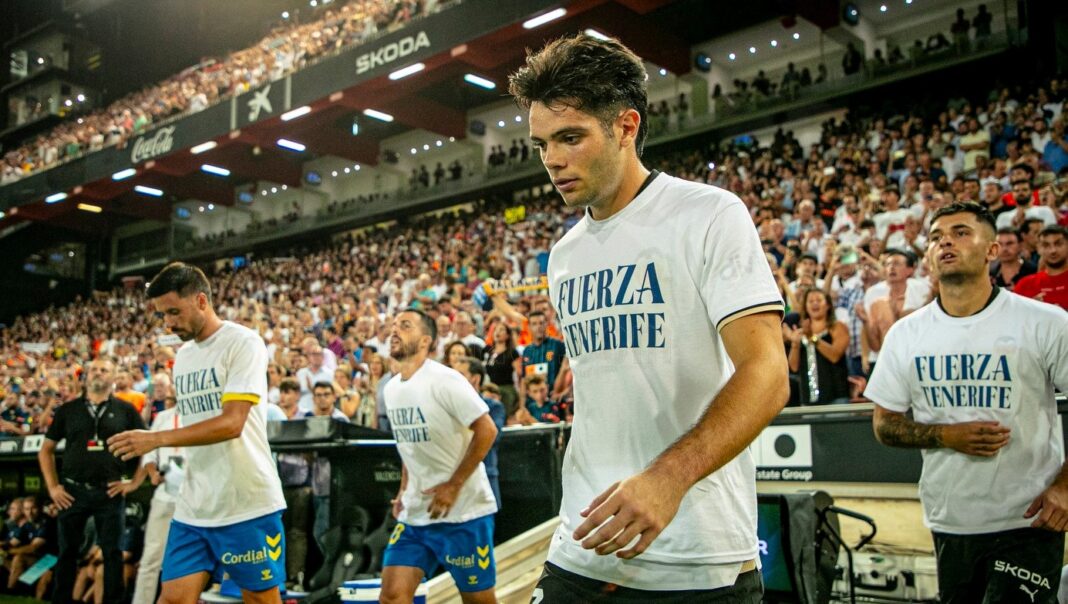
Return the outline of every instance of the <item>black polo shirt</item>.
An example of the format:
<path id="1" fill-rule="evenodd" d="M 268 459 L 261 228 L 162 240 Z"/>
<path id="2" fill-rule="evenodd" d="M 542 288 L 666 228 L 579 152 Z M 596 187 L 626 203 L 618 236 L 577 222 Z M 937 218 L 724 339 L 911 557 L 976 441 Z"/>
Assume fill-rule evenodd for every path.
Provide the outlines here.
<path id="1" fill-rule="evenodd" d="M 125 431 L 135 429 L 146 429 L 141 416 L 131 404 L 113 397 L 100 404 L 106 406 L 102 411 L 98 423 L 95 418 L 92 404 L 83 396 L 59 406 L 55 411 L 53 421 L 46 434 L 46 438 L 55 442 L 66 440 L 60 474 L 60 478 L 100 486 L 112 481 L 120 480 L 124 475 L 132 477 L 137 467 L 138 459 L 123 462 L 107 450 L 106 442 L 110 437 Z M 88 443 L 96 437 L 104 444 L 104 449 L 99 451 L 88 451 Z"/>

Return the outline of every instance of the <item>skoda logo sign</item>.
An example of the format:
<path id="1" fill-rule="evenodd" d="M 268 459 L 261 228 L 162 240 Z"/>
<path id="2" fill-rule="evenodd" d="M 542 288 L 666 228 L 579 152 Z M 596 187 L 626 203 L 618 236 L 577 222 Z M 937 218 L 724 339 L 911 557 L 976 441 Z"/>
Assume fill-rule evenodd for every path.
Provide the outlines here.
<path id="1" fill-rule="evenodd" d="M 402 38 L 398 41 L 387 44 L 373 51 L 360 55 L 356 60 L 357 74 L 361 74 L 371 69 L 388 64 L 413 53 L 422 48 L 431 46 L 426 31 L 421 31 L 416 34 Z"/>

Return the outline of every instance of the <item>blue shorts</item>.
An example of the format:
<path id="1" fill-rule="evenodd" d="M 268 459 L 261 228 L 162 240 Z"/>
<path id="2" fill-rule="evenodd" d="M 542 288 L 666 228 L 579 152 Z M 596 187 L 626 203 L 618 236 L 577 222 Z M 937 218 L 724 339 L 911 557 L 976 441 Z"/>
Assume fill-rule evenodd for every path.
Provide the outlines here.
<path id="1" fill-rule="evenodd" d="M 404 566 L 421 568 L 428 580 L 441 564 L 451 574 L 459 591 L 464 592 L 479 592 L 494 587 L 496 577 L 493 547 L 494 517 L 490 514 L 464 523 L 440 523 L 423 526 L 415 526 L 398 523 L 393 532 L 384 555 L 383 566 Z"/>
<path id="2" fill-rule="evenodd" d="M 281 511 L 242 522 L 220 527 L 198 527 L 172 520 L 162 567 L 162 581 L 166 582 L 200 572 L 208 572 L 215 582 L 221 582 L 224 572 L 242 589 L 255 592 L 267 590 L 285 583 L 284 531 Z"/>

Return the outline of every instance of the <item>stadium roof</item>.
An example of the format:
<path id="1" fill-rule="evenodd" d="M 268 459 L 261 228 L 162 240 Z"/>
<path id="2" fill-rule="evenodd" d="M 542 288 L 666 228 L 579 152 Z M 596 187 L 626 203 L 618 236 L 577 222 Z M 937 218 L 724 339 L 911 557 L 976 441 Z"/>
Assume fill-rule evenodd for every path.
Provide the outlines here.
<path id="1" fill-rule="evenodd" d="M 466 0 L 365 44 L 349 48 L 279 80 L 177 120 L 158 124 L 120 149 L 107 148 L 0 188 L 0 209 L 5 212 L 0 229 L 28 220 L 95 238 L 125 223 L 144 219 L 169 220 L 174 203 L 191 198 L 224 206 L 235 204 L 235 186 L 265 180 L 294 187 L 301 186 L 302 164 L 319 156 L 334 156 L 372 166 L 383 160 L 382 140 L 415 128 L 457 139 L 466 137 L 468 111 L 503 99 L 508 74 L 521 64 L 527 48 L 538 48 L 548 39 L 590 28 L 619 38 L 642 57 L 680 76 L 692 69 L 691 45 L 781 15 L 782 3 L 761 1 L 722 6 L 696 0 L 579 0 L 563 3 L 546 0 Z M 535 28 L 524 28 L 524 21 L 562 7 L 565 15 Z M 389 74 L 418 62 L 426 65 L 419 73 L 395 81 Z M 493 81 L 497 87 L 490 91 L 464 82 L 468 73 Z M 278 145 L 279 138 L 301 143 L 305 148 L 301 153 Z M 283 114 L 307 105 L 311 111 L 287 122 Z M 391 123 L 368 117 L 368 109 L 391 115 Z M 226 168 L 228 175 L 205 173 L 203 164 Z M 215 143 L 212 149 L 193 154 L 203 143 Z M 80 211 L 87 205 L 103 209 L 99 213 Z M 360 126 L 358 135 L 351 134 L 354 121 Z"/>

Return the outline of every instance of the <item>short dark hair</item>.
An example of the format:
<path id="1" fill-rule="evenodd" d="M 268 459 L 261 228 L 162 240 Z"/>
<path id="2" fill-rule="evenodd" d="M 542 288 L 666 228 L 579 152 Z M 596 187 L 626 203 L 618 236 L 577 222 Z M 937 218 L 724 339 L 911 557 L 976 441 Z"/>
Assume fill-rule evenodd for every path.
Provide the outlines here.
<path id="1" fill-rule="evenodd" d="M 326 388 L 324 389 L 329 389 L 332 394 L 336 394 L 332 383 L 327 381 L 322 380 L 314 383 L 312 389 L 313 393 L 316 390 Z"/>
<path id="2" fill-rule="evenodd" d="M 436 321 L 426 312 L 418 308 L 408 307 L 401 312 L 410 312 L 418 315 L 421 320 L 420 322 L 425 333 L 430 336 L 432 342 L 431 346 L 433 346 L 437 339 L 437 332 Z"/>
<path id="3" fill-rule="evenodd" d="M 908 267 L 914 268 L 917 260 L 915 255 L 909 251 L 897 248 L 890 248 L 885 251 L 885 256 L 900 256 L 904 258 Z"/>
<path id="4" fill-rule="evenodd" d="M 536 316 L 539 316 L 543 318 L 547 317 L 545 312 L 541 310 L 531 310 L 527 315 L 528 321 Z"/>
<path id="5" fill-rule="evenodd" d="M 1068 240 L 1068 228 L 1057 224 L 1044 227 L 1039 233 L 1039 237 L 1043 237 L 1053 235 L 1060 235 Z"/>
<path id="6" fill-rule="evenodd" d="M 1010 170 L 1017 169 L 1022 170 L 1028 173 L 1029 177 L 1033 178 L 1035 172 L 1033 168 L 1028 164 L 1021 162 L 1011 166 Z"/>
<path id="7" fill-rule="evenodd" d="M 279 385 L 280 392 L 292 392 L 294 391 L 299 392 L 300 388 L 299 384 L 297 380 L 292 378 L 288 378 L 282 380 Z"/>
<path id="8" fill-rule="evenodd" d="M 528 109 L 537 102 L 547 106 L 559 103 L 595 116 L 607 130 L 621 109 L 635 109 L 641 117 L 635 143 L 636 154 L 641 157 L 648 130 L 647 115 L 648 99 L 646 87 L 647 74 L 641 59 L 616 39 L 601 40 L 585 34 L 575 36 L 559 38 L 549 43 L 536 53 L 528 50 L 525 65 L 509 76 L 509 92 L 521 108 Z"/>
<path id="9" fill-rule="evenodd" d="M 969 213 L 974 215 L 979 222 L 988 225 L 992 233 L 997 233 L 997 228 L 996 221 L 992 213 L 983 205 L 969 201 L 957 202 L 943 207 L 936 211 L 932 217 L 931 224 L 943 216 L 960 213 Z"/>
<path id="10" fill-rule="evenodd" d="M 1030 217 L 1024 219 L 1020 229 L 1021 239 L 1023 234 L 1030 232 L 1030 225 L 1037 223 L 1044 225 L 1045 223 L 1043 219 L 1034 217 Z"/>
<path id="11" fill-rule="evenodd" d="M 485 366 L 481 360 L 471 356 L 461 358 L 461 362 L 467 365 L 468 371 L 472 376 L 478 376 L 480 385 L 485 382 Z"/>
<path id="12" fill-rule="evenodd" d="M 1021 239 L 1021 234 L 1015 229 L 1011 227 L 1003 227 L 997 229 L 996 234 L 999 235 L 1010 235 L 1014 236 L 1018 243 Z"/>
<path id="13" fill-rule="evenodd" d="M 157 298 L 174 291 L 180 297 L 185 297 L 198 293 L 204 293 L 210 303 L 212 298 L 211 287 L 206 275 L 197 267 L 180 262 L 173 262 L 164 267 L 152 280 L 148 286 L 147 295 L 150 299 Z"/>

